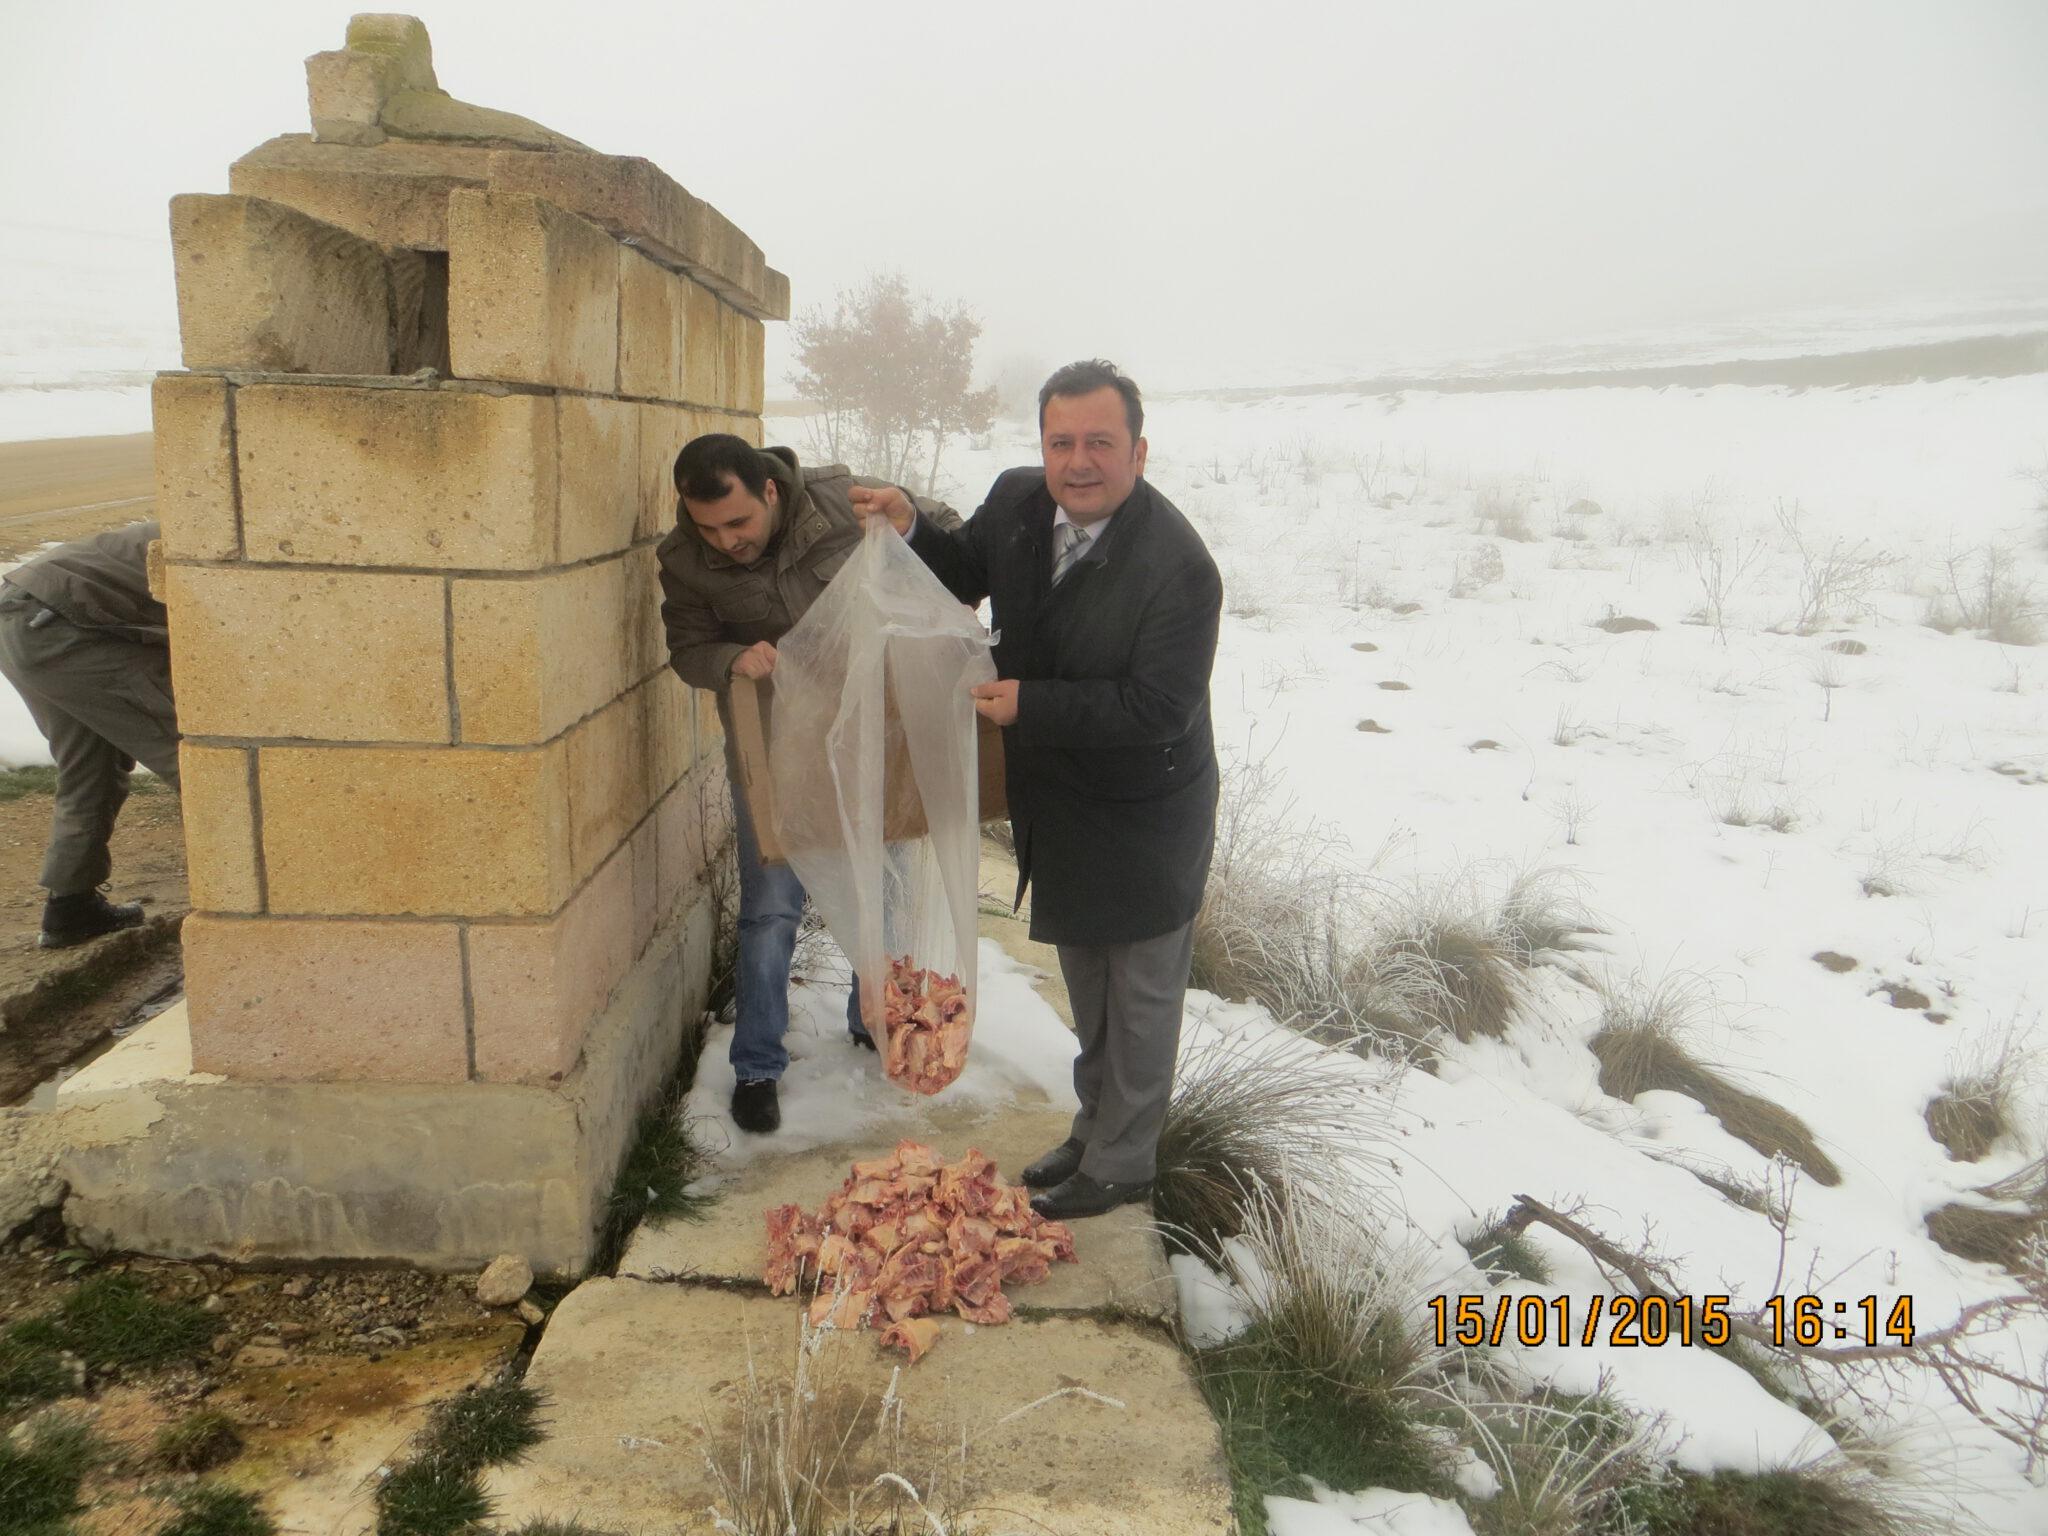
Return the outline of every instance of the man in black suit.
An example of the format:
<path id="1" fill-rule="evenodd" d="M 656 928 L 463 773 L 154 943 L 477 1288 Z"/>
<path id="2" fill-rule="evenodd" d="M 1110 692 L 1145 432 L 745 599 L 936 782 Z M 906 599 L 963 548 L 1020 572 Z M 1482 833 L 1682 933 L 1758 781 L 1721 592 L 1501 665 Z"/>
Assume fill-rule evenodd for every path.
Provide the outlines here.
<path id="1" fill-rule="evenodd" d="M 1221 613 L 1221 578 L 1188 519 L 1142 478 L 1147 453 L 1139 388 L 1112 364 L 1094 359 L 1059 369 L 1038 396 L 1043 467 L 1006 471 L 966 527 L 952 533 L 918 516 L 900 490 L 860 488 L 850 493 L 863 516 L 885 515 L 954 595 L 970 605 L 990 599 L 999 681 L 975 688 L 977 712 L 1004 728 L 1008 797 L 1023 891 L 1033 889 L 1032 938 L 1057 946 L 1080 1041 L 1073 1077 L 1081 1106 L 1068 1140 L 1023 1171 L 1037 1210 L 1059 1219 L 1097 1214 L 1148 1196 L 1172 1081 L 1197 914 L 1213 849 L 1218 780 L 1208 697 Z"/>

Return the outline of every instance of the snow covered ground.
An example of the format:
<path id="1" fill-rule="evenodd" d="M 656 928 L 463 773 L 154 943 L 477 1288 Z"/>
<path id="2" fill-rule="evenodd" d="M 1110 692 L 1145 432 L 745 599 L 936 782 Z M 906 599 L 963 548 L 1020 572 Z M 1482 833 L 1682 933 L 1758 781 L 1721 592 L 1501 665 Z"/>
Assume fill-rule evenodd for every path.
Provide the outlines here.
<path id="1" fill-rule="evenodd" d="M 2022 1073 L 2023 1128 L 1974 1165 L 1951 1161 L 1922 1118 L 1946 1079 L 2015 1038 L 2030 1059 L 2048 974 L 2048 650 L 1942 629 L 1992 581 L 2010 609 L 2048 629 L 2048 377 L 1861 390 L 1609 390 L 1158 403 L 1148 415 L 1149 477 L 1198 524 L 1224 572 L 1228 613 L 1213 694 L 1225 754 L 1279 772 L 1301 823 L 1318 825 L 1381 878 L 1406 887 L 1461 873 L 1484 888 L 1532 866 L 1568 871 L 1606 931 L 1592 969 L 1617 982 L 1685 977 L 1708 1004 L 1691 1041 L 1696 1054 L 1803 1118 L 1844 1174 L 1838 1187 L 1798 1181 L 1785 1236 L 1686 1170 L 1760 1182 L 1771 1166 L 1685 1096 L 1655 1091 L 1628 1105 L 1602 1095 L 1589 1049 L 1600 1000 L 1562 975 L 1547 980 L 1505 1041 L 1449 1046 L 1438 1074 L 1407 1070 L 1392 1087 L 1403 1128 L 1396 1198 L 1446 1293 L 1484 1290 L 1459 1243 L 1525 1193 L 1672 1260 L 1693 1288 L 1755 1306 L 1772 1293 L 1911 1298 L 1923 1333 L 2014 1282 L 1933 1245 L 1923 1216 L 2042 1155 L 2041 1078 Z M 1796 1466 L 1828 1451 L 1830 1435 L 1713 1351 L 1550 1346 L 1509 1352 L 1531 1380 L 1587 1392 L 1605 1372 L 1617 1397 L 1666 1421 L 1665 1447 L 1688 1468 Z M 2048 1494 L 2027 1482 L 2020 1456 L 1917 1375 L 1898 1384 L 1887 1427 L 1909 1460 L 1998 1532 L 2048 1530 Z M 1442 1510 L 1332 1496 L 1275 1510 L 1277 1531 L 1451 1529 Z M 963 511 L 999 468 L 1036 458 L 1028 421 L 948 458 Z M 1584 1304 L 1607 1287 L 1583 1252 L 1537 1229 L 1556 1282 L 1514 1290 Z M 1196 995 L 1190 1033 L 1273 1030 L 1259 1010 Z M 2048 1324 L 2001 1340 L 2015 1365 L 2048 1356 Z M 1009 1012 L 990 999 L 977 1051 L 1000 1039 Z M 1810 612 L 1818 575 L 1838 578 L 1824 613 Z M 1913 988 L 1926 1006 L 1895 1007 L 1886 986 Z M 1655 625 L 1612 634 L 1595 623 L 1623 616 Z M 1856 961 L 1840 974 L 1814 961 L 1825 950 Z"/>

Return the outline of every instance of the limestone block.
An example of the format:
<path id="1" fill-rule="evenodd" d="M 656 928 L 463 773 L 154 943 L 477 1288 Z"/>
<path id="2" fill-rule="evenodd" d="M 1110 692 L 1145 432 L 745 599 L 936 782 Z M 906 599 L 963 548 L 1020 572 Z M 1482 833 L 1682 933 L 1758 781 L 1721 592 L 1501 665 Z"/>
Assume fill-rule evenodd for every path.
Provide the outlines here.
<path id="1" fill-rule="evenodd" d="M 390 369 L 392 322 L 385 256 L 375 245 L 282 204 L 244 196 L 188 194 L 171 199 L 171 222 L 183 357 L 186 368 L 383 375 Z"/>
<path id="2" fill-rule="evenodd" d="M 620 849 L 552 920 L 541 923 L 472 925 L 468 936 L 478 1078 L 485 1081 L 533 1083 L 557 1080 L 573 1069 L 587 1031 L 635 960 L 634 866 L 629 849 Z"/>
<path id="3" fill-rule="evenodd" d="M 656 906 L 661 921 L 695 901 L 705 881 L 707 858 L 722 857 L 731 832 L 731 813 L 722 778 L 710 771 L 699 771 L 683 779 L 659 802 L 651 819 L 656 835 Z"/>
<path id="4" fill-rule="evenodd" d="M 566 755 L 560 742 L 536 749 L 263 748 L 258 762 L 270 911 L 306 915 L 546 916 L 557 910 L 571 891 Z"/>
<path id="5" fill-rule="evenodd" d="M 616 243 L 605 230 L 542 199 L 492 190 L 453 192 L 449 207 L 451 364 L 457 377 L 506 380 L 600 393 L 616 390 L 618 362 L 618 259 Z"/>
<path id="6" fill-rule="evenodd" d="M 532 570 L 551 564 L 556 540 L 556 435 L 554 402 L 547 397 L 459 389 L 359 388 L 309 385 L 258 385 L 237 390 L 235 400 L 237 459 L 247 557 L 251 560 L 467 569 Z"/>
<path id="7" fill-rule="evenodd" d="M 414 16 L 390 13 L 365 13 L 352 16 L 345 33 L 347 51 L 379 59 L 394 89 L 434 90 L 439 88 L 432 60 L 431 39 L 424 24 Z"/>
<path id="8" fill-rule="evenodd" d="M 229 173 L 230 191 L 288 205 L 381 246 L 433 252 L 448 251 L 447 215 L 450 193 L 460 188 L 480 188 L 486 183 L 492 150 L 469 145 L 391 140 L 371 148 L 316 142 L 304 135 L 282 135 L 267 142 L 233 163 Z"/>
<path id="9" fill-rule="evenodd" d="M 620 237 L 634 237 L 656 260 L 697 277 L 761 318 L 786 319 L 790 311 L 787 278 L 767 267 L 759 247 L 715 209 L 686 191 L 651 162 L 641 158 L 580 154 L 508 154 L 493 158 L 489 177 L 494 188 L 537 195 L 601 224 Z"/>
<path id="10" fill-rule="evenodd" d="M 635 831 L 622 857 L 630 857 L 632 872 L 632 903 L 631 954 L 636 960 L 645 950 L 658 926 L 660 914 L 658 903 L 658 825 L 651 812 Z"/>
<path id="11" fill-rule="evenodd" d="M 941 1319 L 939 1343 L 913 1368 L 866 1330 L 826 1330 L 814 1349 L 796 1349 L 800 1298 L 600 1276 L 584 1282 L 556 1307 L 525 1379 L 576 1432 L 543 1441 L 526 1459 L 490 1468 L 484 1486 L 508 1528 L 571 1515 L 595 1530 L 669 1529 L 678 1510 L 735 1512 L 729 1492 L 759 1436 L 764 1407 L 808 1390 L 819 1405 L 853 1405 L 836 1423 L 855 1423 L 884 1398 L 902 1405 L 887 1436 L 857 1436 L 817 1484 L 827 1507 L 858 1503 L 878 1471 L 904 1467 L 933 1472 L 920 1485 L 938 1507 L 988 1513 L 968 1528 L 993 1533 L 1042 1532 L 1070 1536 L 1220 1536 L 1237 1528 L 1220 1436 L 1182 1347 L 1160 1330 L 1090 1317 L 1021 1317 L 1001 1326 L 972 1328 L 955 1318 Z"/>
<path id="12" fill-rule="evenodd" d="M 684 351 L 682 281 L 676 274 L 628 246 L 619 247 L 619 394 L 662 401 L 680 400 Z"/>
<path id="13" fill-rule="evenodd" d="M 436 576 L 176 565 L 169 570 L 172 654 L 181 729 L 190 736 L 444 743 L 451 739 L 445 664 L 444 580 Z"/>
<path id="14" fill-rule="evenodd" d="M 479 743 L 522 744 L 544 742 L 617 697 L 636 677 L 635 633 L 626 621 L 627 587 L 637 569 L 623 556 L 612 561 L 520 579 L 456 580 L 451 584 L 455 689 L 462 741 Z"/>
<path id="15" fill-rule="evenodd" d="M 661 615 L 660 563 L 655 546 L 648 543 L 626 553 L 623 622 L 628 635 L 628 682 L 639 682 L 655 672 L 669 668 L 666 634 Z"/>
<path id="16" fill-rule="evenodd" d="M 722 312 L 722 364 L 726 381 L 722 403 L 733 411 L 758 416 L 764 405 L 764 328 L 761 322 L 735 309 L 725 308 Z"/>
<path id="17" fill-rule="evenodd" d="M 190 559 L 234 559 L 240 550 L 234 479 L 234 455 L 229 386 L 223 378 L 165 372 L 152 385 L 156 496 L 155 509 L 169 556 Z"/>
<path id="18" fill-rule="evenodd" d="M 145 586 L 150 596 L 158 602 L 166 602 L 166 563 L 164 539 L 158 538 L 149 541 L 145 547 Z"/>
<path id="19" fill-rule="evenodd" d="M 308 98 L 314 141 L 367 147 L 382 143 L 386 135 L 381 126 L 382 111 L 394 88 L 383 59 L 346 50 L 317 53 L 306 60 Z"/>
<path id="20" fill-rule="evenodd" d="M 626 694 L 574 729 L 567 737 L 572 866 L 574 880 L 581 881 L 615 850 L 651 806 L 647 755 L 645 706 L 636 693 Z"/>
<path id="21" fill-rule="evenodd" d="M 685 346 L 683 394 L 693 404 L 715 408 L 723 406 L 725 386 L 723 316 L 725 310 L 715 294 L 698 283 L 685 281 L 683 288 L 685 311 Z"/>
<path id="22" fill-rule="evenodd" d="M 469 1075 L 458 928 L 453 924 L 299 921 L 270 918 L 224 918 L 195 912 L 184 924 L 183 943 L 195 1069 L 235 1079 L 289 1081 L 461 1082 Z"/>
<path id="23" fill-rule="evenodd" d="M 640 495 L 638 537 L 659 537 L 675 526 L 680 511 L 673 476 L 674 462 L 683 445 L 701 433 L 699 412 L 664 404 L 646 404 L 639 406 Z"/>
<path id="24" fill-rule="evenodd" d="M 717 695 L 705 690 L 692 690 L 697 719 L 696 736 L 698 763 L 713 761 L 723 764 L 725 748 L 725 729 L 717 708 Z"/>
<path id="25" fill-rule="evenodd" d="M 639 407 L 629 402 L 567 395 L 557 398 L 560 472 L 558 558 L 564 564 L 618 552 L 635 541 L 639 516 Z"/>
<path id="26" fill-rule="evenodd" d="M 252 751 L 204 746 L 187 739 L 180 743 L 180 802 L 187 852 L 187 869 L 192 905 L 203 912 L 256 913 L 263 910 L 254 803 L 255 767 Z"/>
<path id="27" fill-rule="evenodd" d="M 646 714 L 645 736 L 647 743 L 651 794 L 658 800 L 695 766 L 694 691 L 665 666 L 647 680 L 637 692 Z"/>

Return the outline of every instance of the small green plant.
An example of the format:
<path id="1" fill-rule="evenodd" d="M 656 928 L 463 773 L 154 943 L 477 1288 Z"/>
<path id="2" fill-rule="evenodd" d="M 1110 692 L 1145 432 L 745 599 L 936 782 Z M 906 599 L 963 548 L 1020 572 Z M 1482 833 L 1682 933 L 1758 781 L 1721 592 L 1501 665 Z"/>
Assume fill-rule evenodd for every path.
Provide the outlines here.
<path id="1" fill-rule="evenodd" d="M 274 1536 L 276 1527 L 255 1494 L 214 1484 L 202 1484 L 176 1495 L 176 1513 L 158 1536 Z"/>
<path id="2" fill-rule="evenodd" d="M 54 794 L 56 786 L 56 771 L 54 766 L 32 765 L 0 771 L 0 803 L 15 801 L 32 794 Z"/>
<path id="3" fill-rule="evenodd" d="M 632 1231 L 647 1218 L 702 1219 L 716 1197 L 691 1187 L 707 1168 L 705 1154 L 691 1137 L 682 1115 L 694 1072 L 694 1055 L 686 1049 L 683 1068 L 642 1115 L 611 1190 L 600 1248 L 599 1270 L 609 1271 Z"/>
<path id="4" fill-rule="evenodd" d="M 235 1420 L 217 1410 L 199 1410 L 164 1428 L 155 1441 L 153 1458 L 160 1465 L 174 1471 L 201 1472 L 210 1470 L 231 1459 L 240 1452 L 243 1442 Z"/>
<path id="5" fill-rule="evenodd" d="M 16 1338 L 71 1351 L 98 1368 L 156 1366 L 201 1355 L 220 1326 L 215 1319 L 190 1303 L 161 1300 L 151 1295 L 138 1280 L 127 1274 L 102 1274 L 85 1280 L 61 1302 L 54 1316 L 30 1320 L 12 1329 Z"/>
<path id="6" fill-rule="evenodd" d="M 1552 1278 L 1549 1265 L 1523 1231 L 1508 1229 L 1502 1220 L 1495 1219 L 1462 1243 L 1475 1265 L 1495 1284 L 1512 1276 L 1537 1284 L 1549 1284 Z"/>
<path id="7" fill-rule="evenodd" d="M 502 1381 L 478 1388 L 441 1406 L 432 1419 L 424 1441 L 424 1454 L 460 1465 L 478 1467 L 514 1461 L 546 1437 L 538 1416 L 543 1400 L 541 1392 L 518 1381 Z"/>
<path id="8" fill-rule="evenodd" d="M 18 1327 L 0 1334 L 0 1411 L 54 1399 L 71 1391 L 74 1384 L 72 1372 L 55 1349 L 46 1343 L 33 1341 L 34 1330 L 30 1330 L 30 1338 L 22 1338 Z"/>
<path id="9" fill-rule="evenodd" d="M 60 1536 L 79 1504 L 78 1491 L 85 1475 L 100 1458 L 103 1450 L 91 1432 L 74 1420 L 59 1418 L 42 1421 L 20 1444 L 13 1435 L 0 1439 L 0 1536 Z"/>
<path id="10" fill-rule="evenodd" d="M 1913 1528 L 1882 1503 L 1870 1481 L 1845 1474 L 1804 1470 L 1770 1470 L 1751 1476 L 1723 1470 L 1709 1475 L 1678 1472 L 1623 1490 L 1618 1502 L 1643 1536 L 1904 1536 Z"/>
<path id="11" fill-rule="evenodd" d="M 490 1518 L 495 1506 L 483 1489 L 477 1468 L 429 1456 L 399 1466 L 377 1490 L 378 1536 L 451 1536 Z"/>

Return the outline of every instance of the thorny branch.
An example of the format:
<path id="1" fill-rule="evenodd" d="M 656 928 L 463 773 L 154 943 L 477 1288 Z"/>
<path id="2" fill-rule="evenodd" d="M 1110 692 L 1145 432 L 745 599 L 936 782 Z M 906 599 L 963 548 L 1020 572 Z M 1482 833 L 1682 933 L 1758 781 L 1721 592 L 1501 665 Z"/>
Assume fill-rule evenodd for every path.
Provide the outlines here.
<path id="1" fill-rule="evenodd" d="M 2027 1453 L 2029 1473 L 2048 1456 L 2048 1363 L 2029 1376 L 2015 1372 L 1971 1348 L 2026 1314 L 2048 1311 L 2048 1271 L 2030 1266 L 2021 1291 L 1967 1305 L 1952 1324 L 1916 1336 L 1911 1344 L 1804 1346 L 1780 1337 L 1759 1312 L 1729 1317 L 1731 1335 L 1805 1365 L 1836 1367 L 1920 1365 L 1931 1369 L 1958 1404 L 1989 1429 Z M 1529 1196 L 1520 1195 L 1502 1222 L 1503 1232 L 1519 1234 L 1532 1225 L 1544 1225 L 1581 1247 L 1610 1279 L 1618 1275 L 1642 1298 L 1658 1297 L 1675 1304 L 1685 1291 L 1662 1267 L 1615 1244 L 1571 1216 Z M 2002 1383 L 2022 1395 L 2025 1409 L 1987 1406 L 1979 1389 L 1986 1380 Z"/>

